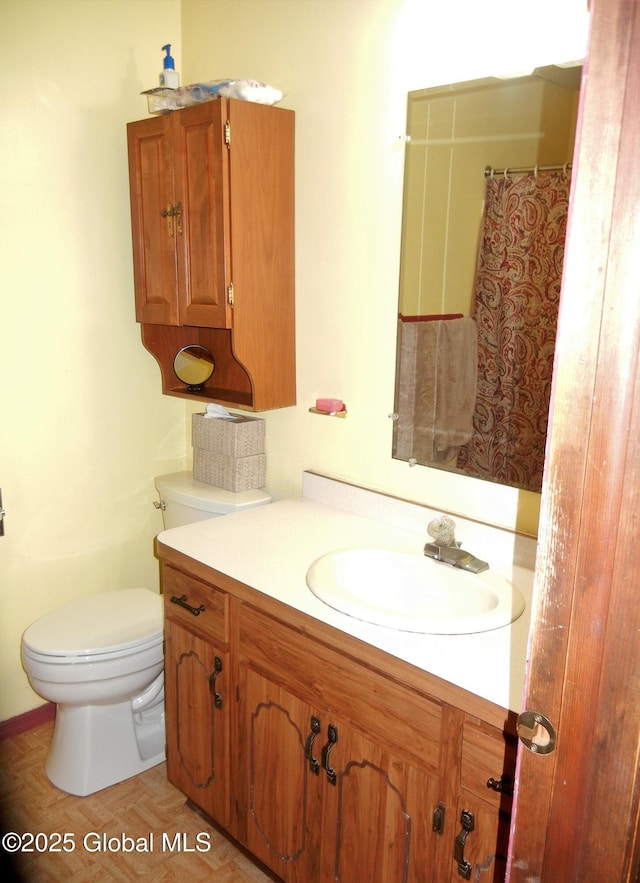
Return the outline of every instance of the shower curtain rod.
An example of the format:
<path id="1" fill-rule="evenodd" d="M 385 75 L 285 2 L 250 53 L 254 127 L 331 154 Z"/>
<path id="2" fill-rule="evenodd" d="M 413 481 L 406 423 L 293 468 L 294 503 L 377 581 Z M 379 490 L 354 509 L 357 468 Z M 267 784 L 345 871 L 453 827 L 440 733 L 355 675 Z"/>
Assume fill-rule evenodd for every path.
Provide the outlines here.
<path id="1" fill-rule="evenodd" d="M 516 168 L 508 167 L 501 169 L 493 169 L 491 166 L 487 166 L 484 171 L 485 177 L 492 177 L 498 175 L 532 173 L 537 173 L 537 172 L 562 170 L 566 172 L 570 171 L 572 167 L 571 162 L 559 165 L 537 166 Z"/>

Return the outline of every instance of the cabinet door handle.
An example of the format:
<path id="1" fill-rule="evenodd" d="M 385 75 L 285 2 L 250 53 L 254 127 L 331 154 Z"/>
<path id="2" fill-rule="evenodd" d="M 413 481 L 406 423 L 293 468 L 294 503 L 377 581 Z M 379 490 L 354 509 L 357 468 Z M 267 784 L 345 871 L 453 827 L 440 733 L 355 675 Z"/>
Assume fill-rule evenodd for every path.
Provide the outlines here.
<path id="1" fill-rule="evenodd" d="M 221 710 L 223 702 L 222 695 L 216 691 L 216 681 L 223 668 L 221 658 L 215 655 L 214 660 L 214 671 L 209 677 L 209 689 L 214 698 L 214 702 L 216 709 Z"/>
<path id="2" fill-rule="evenodd" d="M 170 203 L 166 208 L 161 211 L 161 216 L 167 219 L 167 223 L 168 235 L 173 238 L 173 220 L 174 208 Z"/>
<path id="3" fill-rule="evenodd" d="M 444 832 L 446 809 L 444 802 L 440 801 L 434 811 L 432 817 L 432 828 L 433 832 L 441 836 Z"/>
<path id="4" fill-rule="evenodd" d="M 187 598 L 186 594 L 181 595 L 183 596 L 178 597 L 174 595 L 170 599 L 172 603 L 176 604 L 186 609 L 195 616 L 199 616 L 203 612 L 205 611 L 205 607 L 203 603 L 197 608 L 191 605 L 187 602 Z"/>
<path id="5" fill-rule="evenodd" d="M 173 213 L 176 218 L 177 231 L 179 235 L 183 235 L 182 218 L 182 206 L 179 201 L 173 208 Z"/>
<path id="6" fill-rule="evenodd" d="M 313 746 L 315 738 L 320 732 L 320 722 L 318 718 L 312 715 L 310 722 L 311 730 L 305 742 L 305 757 L 309 762 L 309 766 L 310 770 L 313 774 L 318 775 L 320 770 L 320 763 L 317 759 L 313 757 Z"/>
<path id="7" fill-rule="evenodd" d="M 331 747 L 338 741 L 338 732 L 335 726 L 329 724 L 327 734 L 328 740 L 322 750 L 322 767 L 326 770 L 327 779 L 331 785 L 335 785 L 337 776 L 336 772 L 329 764 Z"/>
<path id="8" fill-rule="evenodd" d="M 458 865 L 458 875 L 464 879 L 469 880 L 471 875 L 472 865 L 464 858 L 464 850 L 468 834 L 475 829 L 475 821 L 473 813 L 463 809 L 461 813 L 460 821 L 462 825 L 462 829 L 455 838 L 454 851 L 454 858 Z"/>

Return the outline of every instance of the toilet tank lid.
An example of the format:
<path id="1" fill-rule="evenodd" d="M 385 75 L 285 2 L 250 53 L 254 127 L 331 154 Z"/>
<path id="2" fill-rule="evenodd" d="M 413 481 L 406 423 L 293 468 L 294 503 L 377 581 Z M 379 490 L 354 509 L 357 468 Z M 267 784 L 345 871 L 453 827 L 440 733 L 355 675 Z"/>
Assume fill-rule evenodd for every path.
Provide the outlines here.
<path id="1" fill-rule="evenodd" d="M 194 479 L 192 471 L 182 471 L 155 477 L 155 486 L 162 497 L 183 505 L 217 514 L 226 514 L 270 503 L 272 497 L 263 489 L 255 489 L 239 492 L 232 492 Z"/>

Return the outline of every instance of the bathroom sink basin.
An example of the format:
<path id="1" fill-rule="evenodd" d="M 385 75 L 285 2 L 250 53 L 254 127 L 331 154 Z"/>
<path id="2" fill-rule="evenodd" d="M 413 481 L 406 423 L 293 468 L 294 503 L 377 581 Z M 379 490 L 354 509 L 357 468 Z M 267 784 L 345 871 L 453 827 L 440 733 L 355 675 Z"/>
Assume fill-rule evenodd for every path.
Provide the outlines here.
<path id="1" fill-rule="evenodd" d="M 333 551 L 315 560 L 306 574 L 307 584 L 312 593 L 329 606 L 354 618 L 392 629 L 420 633 L 449 635 L 478 633 L 502 627 L 516 620 L 524 611 L 525 601 L 519 589 L 499 573 L 491 570 L 473 574 L 427 558 L 420 552 L 414 553 L 395 549 L 359 547 Z"/>

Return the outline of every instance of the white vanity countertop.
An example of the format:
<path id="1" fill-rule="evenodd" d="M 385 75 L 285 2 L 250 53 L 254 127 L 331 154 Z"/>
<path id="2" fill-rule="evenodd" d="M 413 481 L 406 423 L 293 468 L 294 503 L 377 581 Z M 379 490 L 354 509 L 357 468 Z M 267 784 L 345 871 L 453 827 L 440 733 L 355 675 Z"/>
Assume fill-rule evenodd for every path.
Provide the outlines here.
<path id="1" fill-rule="evenodd" d="M 399 518 L 402 528 L 378 519 L 390 517 L 376 509 L 376 500 L 382 500 L 382 510 L 391 498 L 361 489 L 353 489 L 356 506 L 337 496 L 332 506 L 325 501 L 332 498 L 333 484 L 351 497 L 350 486 L 312 475 L 304 487 L 320 482 L 320 492 L 315 499 L 308 496 L 280 501 L 269 505 L 164 531 L 157 537 L 161 543 L 252 588 L 496 704 L 520 712 L 522 700 L 533 581 L 532 547 L 526 548 L 527 568 L 513 563 L 513 534 L 456 519 L 462 545 L 518 585 L 526 600 L 525 613 L 512 625 L 479 634 L 446 636 L 401 632 L 359 621 L 327 606 L 312 594 L 306 583 L 306 573 L 313 560 L 335 549 L 356 546 L 385 546 L 419 552 L 427 539 L 425 527 L 420 533 L 406 528 L 415 526 L 416 511 L 420 521 L 438 513 L 399 501 L 391 501 L 392 506 L 408 506 L 409 518 Z M 466 541 L 465 530 L 475 536 L 476 545 Z M 345 511 L 345 504 L 357 511 Z M 369 516 L 360 514 L 364 506 Z M 525 545 L 536 542 L 524 539 Z"/>

